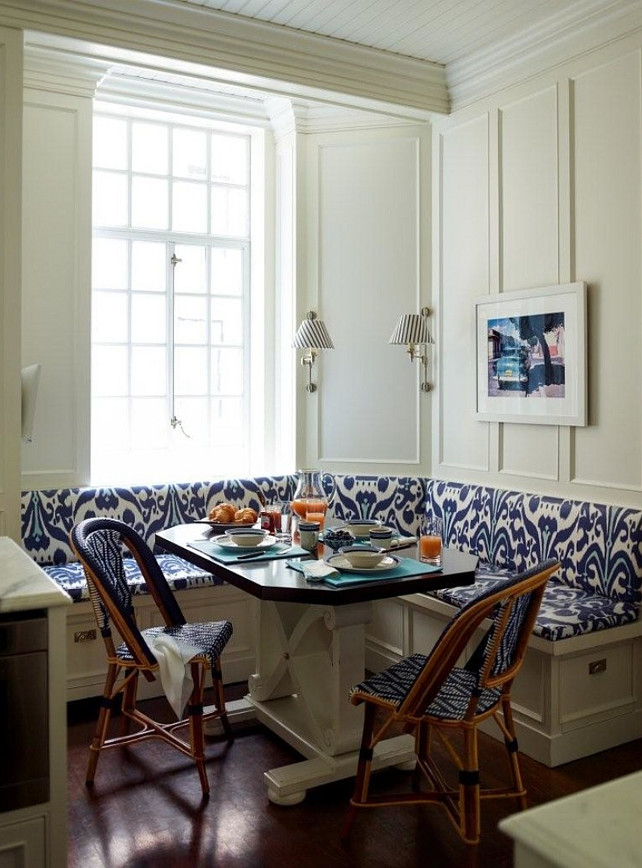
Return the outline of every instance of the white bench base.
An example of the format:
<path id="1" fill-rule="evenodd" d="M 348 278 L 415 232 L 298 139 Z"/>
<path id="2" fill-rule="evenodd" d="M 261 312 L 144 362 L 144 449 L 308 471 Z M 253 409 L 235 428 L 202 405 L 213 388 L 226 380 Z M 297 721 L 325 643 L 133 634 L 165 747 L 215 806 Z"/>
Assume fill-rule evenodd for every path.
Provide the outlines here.
<path id="1" fill-rule="evenodd" d="M 199 588 L 188 588 L 174 593 L 187 621 L 200 621 L 231 620 L 235 632 L 221 657 L 224 683 L 245 682 L 255 670 L 256 660 L 255 644 L 257 608 L 255 599 L 229 584 Z M 67 644 L 67 702 L 102 695 L 106 672 L 105 647 L 94 617 L 90 601 L 81 601 L 67 608 L 66 640 Z M 147 595 L 135 595 L 133 599 L 139 625 L 143 629 L 158 623 L 158 613 L 151 597 Z M 142 699 L 163 695 L 160 679 L 154 682 L 139 679 L 139 695 Z"/>
<path id="2" fill-rule="evenodd" d="M 642 737 L 642 621 L 633 624 L 553 642 L 532 635 L 522 669 L 513 688 L 513 710 L 520 751 L 550 768 Z M 401 598 L 375 603 L 375 617 L 368 630 L 366 645 L 366 666 L 377 672 L 414 652 L 428 653 L 454 612 L 454 607 L 423 594 L 414 594 Z M 500 737 L 496 726 L 490 719 L 481 728 L 494 737 Z"/>

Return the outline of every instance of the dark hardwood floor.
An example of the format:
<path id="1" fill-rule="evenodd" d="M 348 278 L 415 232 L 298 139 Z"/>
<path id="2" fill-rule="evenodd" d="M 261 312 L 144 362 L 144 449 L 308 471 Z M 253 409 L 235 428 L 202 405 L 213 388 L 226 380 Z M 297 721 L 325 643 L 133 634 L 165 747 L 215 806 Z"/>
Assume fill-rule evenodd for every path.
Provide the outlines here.
<path id="1" fill-rule="evenodd" d="M 211 788 L 211 799 L 202 805 L 197 772 L 192 762 L 156 740 L 125 749 L 105 751 L 101 757 L 94 787 L 84 786 L 87 752 L 97 712 L 97 703 L 90 701 L 70 704 L 68 734 L 69 756 L 69 868 L 289 868 L 293 866 L 304 868 L 413 868 L 417 866 L 512 866 L 512 842 L 497 829 L 497 821 L 518 809 L 513 801 L 485 802 L 482 806 L 482 843 L 476 848 L 464 846 L 439 806 L 381 808 L 359 814 L 349 845 L 342 845 L 339 833 L 353 783 L 345 781 L 311 790 L 301 805 L 280 808 L 268 802 L 262 772 L 296 760 L 298 755 L 282 741 L 258 725 L 244 724 L 236 729 L 236 740 L 229 748 L 224 741 L 208 740 L 208 772 Z M 543 803 L 642 768 L 642 740 L 552 770 L 524 756 L 521 762 L 531 806 Z M 491 786 L 505 772 L 504 749 L 500 743 L 481 735 L 480 751 L 481 780 Z M 377 774 L 377 787 L 402 787 L 408 773 L 391 770 Z M 245 684 L 228 687 L 229 700 L 244 694 Z M 162 700 L 142 704 L 155 713 L 165 705 Z"/>

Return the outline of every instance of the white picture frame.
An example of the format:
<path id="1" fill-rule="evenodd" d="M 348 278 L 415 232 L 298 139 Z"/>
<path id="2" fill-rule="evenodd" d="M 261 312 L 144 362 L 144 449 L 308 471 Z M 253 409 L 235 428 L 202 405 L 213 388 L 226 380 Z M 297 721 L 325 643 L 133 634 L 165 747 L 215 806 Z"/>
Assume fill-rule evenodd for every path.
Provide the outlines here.
<path id="1" fill-rule="evenodd" d="M 586 372 L 586 283 L 576 282 L 567 284 L 507 292 L 486 296 L 476 302 L 477 403 L 476 415 L 479 420 L 491 421 L 580 426 L 587 425 Z"/>

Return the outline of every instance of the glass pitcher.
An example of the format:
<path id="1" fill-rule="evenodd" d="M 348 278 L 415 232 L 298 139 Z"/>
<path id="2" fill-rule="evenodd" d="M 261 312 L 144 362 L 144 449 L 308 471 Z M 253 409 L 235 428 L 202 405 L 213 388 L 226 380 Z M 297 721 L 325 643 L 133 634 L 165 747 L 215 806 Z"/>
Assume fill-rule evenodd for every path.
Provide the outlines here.
<path id="1" fill-rule="evenodd" d="M 313 470 L 298 470 L 298 482 L 292 502 L 292 512 L 298 523 L 301 518 L 318 522 L 320 530 L 324 528 L 325 515 L 328 508 L 328 500 L 321 485 L 320 472 Z"/>

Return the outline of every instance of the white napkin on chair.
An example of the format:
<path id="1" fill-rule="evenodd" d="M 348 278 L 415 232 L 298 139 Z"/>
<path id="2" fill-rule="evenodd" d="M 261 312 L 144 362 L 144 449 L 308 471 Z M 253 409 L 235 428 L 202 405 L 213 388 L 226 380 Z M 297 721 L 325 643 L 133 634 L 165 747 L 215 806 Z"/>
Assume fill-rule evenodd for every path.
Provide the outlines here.
<path id="1" fill-rule="evenodd" d="M 193 681 L 188 663 L 194 656 L 203 653 L 201 649 L 183 640 L 179 640 L 165 633 L 161 633 L 150 636 L 146 634 L 145 638 L 159 665 L 159 673 L 162 687 L 168 700 L 178 719 L 180 719 L 193 687 Z"/>

